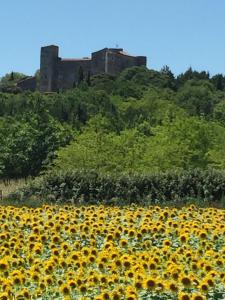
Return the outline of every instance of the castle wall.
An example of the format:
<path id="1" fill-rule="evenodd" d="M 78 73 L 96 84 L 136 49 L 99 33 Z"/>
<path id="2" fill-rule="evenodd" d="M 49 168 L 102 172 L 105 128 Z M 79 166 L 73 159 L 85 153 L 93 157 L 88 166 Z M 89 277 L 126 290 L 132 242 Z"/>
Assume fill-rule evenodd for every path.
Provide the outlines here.
<path id="1" fill-rule="evenodd" d="M 88 78 L 88 74 L 93 75 L 103 73 L 107 73 L 111 75 L 116 75 L 126 68 L 136 66 L 146 65 L 146 57 L 142 56 L 132 56 L 125 53 L 122 48 L 105 48 L 97 52 L 93 52 L 91 58 L 77 59 L 62 59 L 58 57 L 58 47 L 53 45 L 45 47 L 41 47 L 40 79 L 40 91 L 45 92 L 59 91 L 72 88 L 79 82 L 81 70 L 84 78 Z"/>
<path id="2" fill-rule="evenodd" d="M 137 57 L 124 54 L 123 54 L 120 52 L 111 52 L 111 50 L 108 54 L 108 67 L 107 69 L 109 74 L 113 75 L 117 75 L 123 70 L 130 67 L 137 66 L 146 65 L 146 57 Z"/>
<path id="3" fill-rule="evenodd" d="M 94 75 L 102 73 L 105 73 L 106 53 L 107 49 L 105 48 L 101 50 L 96 52 L 92 53 L 92 60 L 91 67 L 92 71 L 91 74 Z"/>
<path id="4" fill-rule="evenodd" d="M 79 80 L 80 68 L 82 68 L 84 78 L 87 78 L 89 72 L 91 72 L 91 61 L 90 59 L 76 60 L 63 60 L 63 59 L 58 61 L 58 90 L 62 90 L 66 89 L 73 88 L 75 85 Z"/>
<path id="5" fill-rule="evenodd" d="M 136 65 L 139 66 L 146 66 L 147 64 L 147 58 L 144 56 L 137 56 L 136 59 Z"/>
<path id="6" fill-rule="evenodd" d="M 57 80 L 58 76 L 57 72 L 58 54 L 58 47 L 53 45 L 45 47 L 41 48 L 40 69 L 40 91 L 46 92 L 57 91 Z"/>
<path id="7" fill-rule="evenodd" d="M 24 91 L 28 91 L 28 90 L 33 92 L 34 91 L 36 90 L 36 79 L 33 75 L 33 77 L 29 77 L 25 79 L 18 82 L 17 85 L 20 88 Z"/>

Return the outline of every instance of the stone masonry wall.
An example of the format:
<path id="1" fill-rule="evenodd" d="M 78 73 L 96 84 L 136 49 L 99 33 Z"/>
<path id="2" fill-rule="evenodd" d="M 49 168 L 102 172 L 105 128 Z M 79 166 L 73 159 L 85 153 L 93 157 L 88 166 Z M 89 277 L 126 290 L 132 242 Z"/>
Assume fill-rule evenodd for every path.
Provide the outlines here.
<path id="1" fill-rule="evenodd" d="M 84 78 L 87 78 L 88 74 L 91 70 L 91 61 L 92 60 L 89 59 L 85 60 L 59 60 L 58 65 L 58 81 L 57 86 L 58 84 L 58 90 L 63 90 L 71 88 L 73 88 L 78 81 L 79 80 L 79 76 L 80 68 L 82 68 L 82 70 Z"/>
<path id="2" fill-rule="evenodd" d="M 43 92 L 47 92 L 58 91 L 73 88 L 79 79 L 80 68 L 82 68 L 84 78 L 88 76 L 88 74 L 93 75 L 103 73 L 107 73 L 111 75 L 115 75 L 119 74 L 122 70 L 129 67 L 136 66 L 146 65 L 146 57 L 142 56 L 132 56 L 124 53 L 122 48 L 105 48 L 97 52 L 93 52 L 91 58 L 77 59 L 61 59 L 58 55 L 58 47 L 53 45 L 45 47 L 41 47 L 40 81 L 40 90 Z"/>

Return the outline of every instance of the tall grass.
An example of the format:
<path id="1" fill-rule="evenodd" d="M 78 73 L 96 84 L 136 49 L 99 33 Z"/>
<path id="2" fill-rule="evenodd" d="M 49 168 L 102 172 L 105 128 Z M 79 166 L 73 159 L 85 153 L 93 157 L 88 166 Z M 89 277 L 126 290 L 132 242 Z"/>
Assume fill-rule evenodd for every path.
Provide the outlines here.
<path id="1" fill-rule="evenodd" d="M 6 182 L 0 181 L 0 191 L 2 191 L 3 198 L 7 196 L 9 194 L 15 191 L 19 188 L 21 188 L 25 186 L 28 181 L 24 179 L 19 179 L 17 180 L 11 180 Z"/>

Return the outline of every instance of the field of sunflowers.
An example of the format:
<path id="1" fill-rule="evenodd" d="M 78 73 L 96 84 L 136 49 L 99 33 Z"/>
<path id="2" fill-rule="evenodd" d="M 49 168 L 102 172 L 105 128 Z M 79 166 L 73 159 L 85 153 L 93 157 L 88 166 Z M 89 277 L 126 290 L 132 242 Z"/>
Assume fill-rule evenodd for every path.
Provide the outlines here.
<path id="1" fill-rule="evenodd" d="M 177 299 L 182 300 L 225 299 L 225 210 L 212 208 L 198 208 L 193 205 L 179 209 L 175 208 L 161 208 L 157 206 L 147 207 L 130 206 L 124 207 L 90 206 L 75 207 L 71 206 L 54 206 L 46 205 L 39 208 L 0 206 L 0 299 L 116 299 L 120 300 L 147 299 Z"/>

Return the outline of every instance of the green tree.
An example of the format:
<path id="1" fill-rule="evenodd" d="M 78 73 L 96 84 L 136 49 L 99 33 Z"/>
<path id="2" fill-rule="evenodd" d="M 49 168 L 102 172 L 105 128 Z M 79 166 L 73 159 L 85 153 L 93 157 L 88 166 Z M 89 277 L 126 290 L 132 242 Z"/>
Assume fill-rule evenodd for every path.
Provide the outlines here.
<path id="1" fill-rule="evenodd" d="M 17 92 L 20 90 L 17 87 L 17 82 L 22 79 L 26 77 L 28 77 L 27 76 L 21 73 L 16 72 L 12 72 L 7 74 L 0 79 L 0 91 L 7 92 Z"/>
<path id="2" fill-rule="evenodd" d="M 201 80 L 209 81 L 209 72 L 202 71 L 200 72 L 194 70 L 190 67 L 186 72 L 182 73 L 181 74 L 177 76 L 176 82 L 177 88 L 179 88 L 183 86 L 187 81 L 192 80 L 196 81 Z"/>
<path id="3" fill-rule="evenodd" d="M 120 173 L 134 172 L 136 170 L 143 168 L 143 164 L 141 164 L 141 159 L 145 146 L 146 137 L 137 130 L 136 129 L 126 130 L 118 134 L 106 131 L 105 124 L 101 127 L 97 126 L 95 122 L 90 121 L 88 127 L 68 146 L 58 151 L 56 160 L 54 162 L 54 168 L 68 171 L 76 169 L 84 169 L 89 170 L 94 169 L 103 173 L 111 173 L 115 174 Z M 102 120 L 103 124 L 104 120 Z"/>
<path id="4" fill-rule="evenodd" d="M 167 122 L 161 126 L 156 127 L 153 131 L 154 137 L 149 140 L 148 151 L 144 154 L 146 163 L 146 165 L 151 165 L 153 170 L 158 171 L 164 171 L 172 169 L 178 169 L 207 168 L 209 163 L 208 152 L 213 145 L 214 133 L 215 131 L 213 125 L 203 120 L 192 117 L 174 120 L 173 122 Z"/>
<path id="5" fill-rule="evenodd" d="M 213 113 L 214 119 L 224 124 L 225 126 L 225 100 L 222 101 L 215 105 Z"/>
<path id="6" fill-rule="evenodd" d="M 179 90 L 176 96 L 177 104 L 184 108 L 190 115 L 195 116 L 193 115 L 202 116 L 208 116 L 212 115 L 214 104 L 216 103 L 216 99 L 213 88 L 212 84 L 206 81 L 198 81 L 190 80 Z"/>
<path id="7" fill-rule="evenodd" d="M 55 152 L 59 147 L 64 146 L 73 138 L 73 134 L 71 130 L 68 126 L 63 126 L 48 115 L 26 114 L 22 119 L 18 120 L 9 117 L 1 120 L 0 129 L 0 137 L 1 141 L 0 148 L 0 158 L 1 174 L 2 178 L 15 178 L 31 176 L 36 176 L 55 156 Z"/>
<path id="8" fill-rule="evenodd" d="M 170 69 L 169 66 L 165 65 L 165 67 L 164 65 L 160 72 L 162 73 L 160 74 L 163 74 L 166 79 L 167 77 L 168 82 L 166 84 L 167 87 L 172 89 L 175 90 L 176 88 L 176 83 L 174 75 Z"/>
<path id="9" fill-rule="evenodd" d="M 218 74 L 214 75 L 211 79 L 211 81 L 217 90 L 222 90 L 220 91 L 224 90 L 225 84 L 225 76 L 224 76 L 221 74 Z"/>

